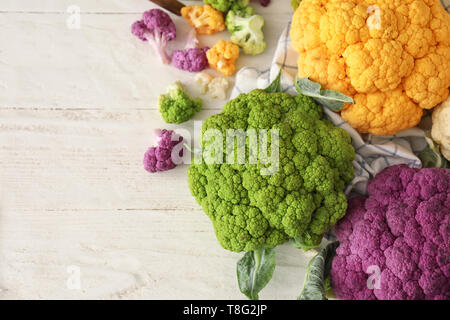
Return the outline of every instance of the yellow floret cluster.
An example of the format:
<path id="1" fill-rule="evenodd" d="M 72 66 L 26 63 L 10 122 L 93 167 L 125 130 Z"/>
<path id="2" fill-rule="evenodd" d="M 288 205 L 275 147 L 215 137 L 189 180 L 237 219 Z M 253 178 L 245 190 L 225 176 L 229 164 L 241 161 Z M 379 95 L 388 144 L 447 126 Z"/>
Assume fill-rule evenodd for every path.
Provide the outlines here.
<path id="1" fill-rule="evenodd" d="M 190 25 L 194 27 L 197 33 L 202 34 L 211 34 L 225 30 L 225 24 L 223 16 L 221 12 L 208 5 L 201 6 L 197 5 L 192 6 L 186 6 L 181 9 L 181 14 L 187 21 Z"/>
<path id="2" fill-rule="evenodd" d="M 226 76 L 230 76 L 234 74 L 236 70 L 235 62 L 239 57 L 239 47 L 235 44 L 230 41 L 220 40 L 209 50 L 206 53 L 207 57 L 210 67 L 217 70 Z"/>
<path id="3" fill-rule="evenodd" d="M 290 33 L 293 47 L 299 53 L 298 64 L 298 77 L 306 77 L 321 84 L 324 88 L 339 91 L 354 98 L 356 104 L 347 104 L 341 112 L 341 117 L 360 132 L 378 135 L 391 135 L 418 124 L 423 114 L 423 109 L 430 109 L 445 100 L 449 96 L 450 76 L 450 16 L 443 8 L 438 0 L 303 0 L 294 14 Z"/>

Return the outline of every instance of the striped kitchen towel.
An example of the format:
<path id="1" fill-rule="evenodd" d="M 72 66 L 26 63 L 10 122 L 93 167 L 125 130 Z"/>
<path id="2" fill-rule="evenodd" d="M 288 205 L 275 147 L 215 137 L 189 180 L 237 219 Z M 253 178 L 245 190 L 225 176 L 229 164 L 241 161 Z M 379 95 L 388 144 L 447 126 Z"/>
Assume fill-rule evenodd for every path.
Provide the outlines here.
<path id="1" fill-rule="evenodd" d="M 354 162 L 355 178 L 347 190 L 347 194 L 354 192 L 361 194 L 366 194 L 367 181 L 386 167 L 398 164 L 406 164 L 411 167 L 421 168 L 421 160 L 415 155 L 426 147 L 426 143 L 423 130 L 417 127 L 400 132 L 393 136 L 380 137 L 369 134 L 360 134 L 349 125 L 337 114 L 325 108 L 324 110 L 327 117 L 336 125 L 347 131 L 351 135 L 356 152 L 356 158 Z M 234 87 L 232 93 L 232 99 L 242 92 L 248 92 L 256 88 L 266 88 L 278 74 L 281 66 L 284 66 L 281 80 L 283 91 L 292 94 L 297 94 L 294 85 L 294 80 L 297 73 L 297 59 L 298 55 L 292 48 L 289 36 L 290 26 L 290 21 L 280 37 L 271 67 L 265 70 L 259 70 L 252 68 L 243 68 L 237 73 Z M 450 0 L 441 0 L 442 5 L 450 12 Z"/>

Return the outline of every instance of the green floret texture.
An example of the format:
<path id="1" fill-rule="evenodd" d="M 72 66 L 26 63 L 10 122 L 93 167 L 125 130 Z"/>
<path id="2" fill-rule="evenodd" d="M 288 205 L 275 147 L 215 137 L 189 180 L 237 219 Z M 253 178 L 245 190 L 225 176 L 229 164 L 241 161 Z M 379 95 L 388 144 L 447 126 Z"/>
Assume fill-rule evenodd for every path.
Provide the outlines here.
<path id="1" fill-rule="evenodd" d="M 234 4 L 233 4 L 230 9 L 230 13 L 232 11 L 236 14 L 243 17 L 247 17 L 251 16 L 255 14 L 255 11 L 253 7 L 249 5 L 245 6 L 241 5 L 243 4 L 238 2 Z"/>
<path id="2" fill-rule="evenodd" d="M 244 8 L 249 5 L 249 0 L 203 0 L 204 3 L 210 5 L 217 10 L 221 11 L 222 12 L 226 12 L 230 10 L 230 9 L 237 10 Z"/>
<path id="3" fill-rule="evenodd" d="M 186 91 L 183 85 L 179 82 L 175 82 L 175 83 L 168 87 L 168 94 L 161 94 L 158 99 L 158 105 L 160 113 L 162 117 L 166 123 L 172 123 L 179 124 L 185 122 L 189 120 L 198 112 L 202 109 L 202 101 L 199 99 L 193 99 Z"/>
<path id="4" fill-rule="evenodd" d="M 271 166 L 267 162 L 259 161 L 228 164 L 224 159 L 223 163 L 193 162 L 188 171 L 188 180 L 191 193 L 211 220 L 218 240 L 225 249 L 236 252 L 253 250 L 263 247 L 272 248 L 293 238 L 297 239 L 305 246 L 312 248 L 320 244 L 323 234 L 345 215 L 347 204 L 344 188 L 354 175 L 352 163 L 356 155 L 349 134 L 323 118 L 322 109 L 310 98 L 302 95 L 292 96 L 286 93 L 269 93 L 258 89 L 246 94 L 242 94 L 225 105 L 222 113 L 211 116 L 203 123 L 201 144 L 204 161 L 212 140 L 204 137 L 207 130 L 216 128 L 225 138 L 227 129 L 241 129 L 246 133 L 250 129 L 267 129 L 270 142 L 272 129 L 279 133 L 279 162 L 277 173 L 270 175 L 261 175 L 261 169 Z M 251 154 L 248 136 L 245 141 L 246 159 Z M 230 156 L 238 159 L 236 152 L 239 148 L 234 148 L 234 153 Z M 224 137 L 224 153 L 233 153 L 227 150 Z M 269 143 L 267 149 L 270 155 L 271 147 Z"/>
<path id="5" fill-rule="evenodd" d="M 242 48 L 245 54 L 256 55 L 262 53 L 266 49 L 267 45 L 264 39 L 264 35 L 262 29 L 264 26 L 265 22 L 262 16 L 258 15 L 244 16 L 238 15 L 235 11 L 230 11 L 226 17 L 226 25 L 228 30 L 231 34 L 230 40 Z"/>

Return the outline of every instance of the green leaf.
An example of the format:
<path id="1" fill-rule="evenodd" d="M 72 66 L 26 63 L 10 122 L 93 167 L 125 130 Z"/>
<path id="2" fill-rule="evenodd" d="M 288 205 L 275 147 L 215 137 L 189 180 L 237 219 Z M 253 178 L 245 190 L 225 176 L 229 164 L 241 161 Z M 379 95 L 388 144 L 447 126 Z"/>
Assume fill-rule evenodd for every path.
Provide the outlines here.
<path id="1" fill-rule="evenodd" d="M 183 144 L 186 149 L 190 152 L 195 155 L 197 155 L 201 154 L 202 150 L 200 149 L 195 149 L 191 148 L 189 144 L 185 143 Z"/>
<path id="2" fill-rule="evenodd" d="M 422 168 L 450 168 L 450 164 L 446 158 L 441 154 L 439 145 L 435 144 L 431 137 L 431 132 L 425 132 L 425 138 L 428 144 L 428 145 L 418 156 L 422 163 Z"/>
<path id="3" fill-rule="evenodd" d="M 275 257 L 275 249 L 270 249 L 262 248 L 257 250 L 246 252 L 244 256 L 237 262 L 237 275 L 240 291 L 252 300 L 258 300 L 258 293 L 265 287 L 272 277 L 275 267 L 276 262 Z"/>
<path id="4" fill-rule="evenodd" d="M 324 284 L 325 294 L 327 298 L 336 298 L 336 297 L 333 290 L 331 286 L 331 278 L 329 274 L 328 277 L 325 279 Z"/>
<path id="5" fill-rule="evenodd" d="M 339 111 L 343 108 L 346 103 L 356 103 L 352 98 L 341 93 L 336 91 L 330 90 L 322 90 L 321 85 L 306 78 L 302 78 L 297 80 L 296 78 L 295 85 L 297 92 L 310 97 L 314 99 L 318 103 L 327 108 L 333 111 Z"/>
<path id="6" fill-rule="evenodd" d="M 327 300 L 327 294 L 330 290 L 330 280 L 329 276 L 331 268 L 332 261 L 336 253 L 336 249 L 339 245 L 339 242 L 330 243 L 324 248 L 309 262 L 306 272 L 304 286 L 297 300 Z"/>
<path id="7" fill-rule="evenodd" d="M 284 66 L 281 66 L 280 70 L 277 76 L 273 82 L 264 90 L 265 92 L 270 93 L 282 92 L 281 82 L 281 78 L 282 70 Z"/>
<path id="8" fill-rule="evenodd" d="M 308 232 L 303 232 L 302 236 L 291 239 L 291 244 L 295 247 L 302 250 L 307 251 L 318 248 L 320 246 L 323 236 L 324 235 L 320 235 L 312 234 Z"/>
<path id="9" fill-rule="evenodd" d="M 439 146 L 435 149 L 431 149 L 428 145 L 418 156 L 422 163 L 422 167 L 425 168 L 449 168 L 449 164 L 447 160 L 441 155 L 439 151 Z"/>
<path id="10" fill-rule="evenodd" d="M 299 7 L 300 3 L 303 0 L 291 0 L 291 6 L 294 11 Z"/>

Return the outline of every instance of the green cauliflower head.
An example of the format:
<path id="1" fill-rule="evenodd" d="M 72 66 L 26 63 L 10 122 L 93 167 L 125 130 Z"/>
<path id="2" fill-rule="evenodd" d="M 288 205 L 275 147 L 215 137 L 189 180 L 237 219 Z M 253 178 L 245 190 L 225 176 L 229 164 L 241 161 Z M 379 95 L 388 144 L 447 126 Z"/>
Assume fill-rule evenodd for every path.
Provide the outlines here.
<path id="1" fill-rule="evenodd" d="M 169 86 L 167 90 L 167 94 L 161 94 L 158 98 L 158 105 L 159 111 L 163 119 L 167 123 L 172 123 L 179 124 L 185 122 L 189 120 L 198 112 L 202 109 L 202 102 L 200 98 L 195 99 L 190 96 L 186 91 L 184 87 L 181 82 L 178 81 L 173 84 Z"/>
<path id="2" fill-rule="evenodd" d="M 349 134 L 323 118 L 322 109 L 310 98 L 302 95 L 292 96 L 286 93 L 269 93 L 258 89 L 246 94 L 242 94 L 225 105 L 222 113 L 211 116 L 204 122 L 202 130 L 203 163 L 193 162 L 188 171 L 188 181 L 191 192 L 211 220 L 218 240 L 225 249 L 237 252 L 254 250 L 262 247 L 271 248 L 296 237 L 307 246 L 313 247 L 319 245 L 323 234 L 345 215 L 347 204 L 344 188 L 354 175 L 352 163 L 355 155 Z M 272 140 L 271 132 L 278 131 L 279 163 L 275 174 L 263 175 L 261 170 L 273 165 L 262 160 L 250 162 L 250 138 L 245 138 L 245 155 L 247 160 L 245 164 L 239 163 L 237 154 L 239 139 L 234 140 L 234 151 L 226 147 L 224 137 L 223 148 L 225 154 L 223 163 L 207 163 L 213 143 L 204 134 L 211 129 L 216 129 L 225 137 L 229 128 L 246 132 L 263 129 L 268 130 L 268 141 Z M 225 160 L 227 156 L 236 160 L 231 164 Z M 271 143 L 268 143 L 267 153 L 271 154 Z"/>

